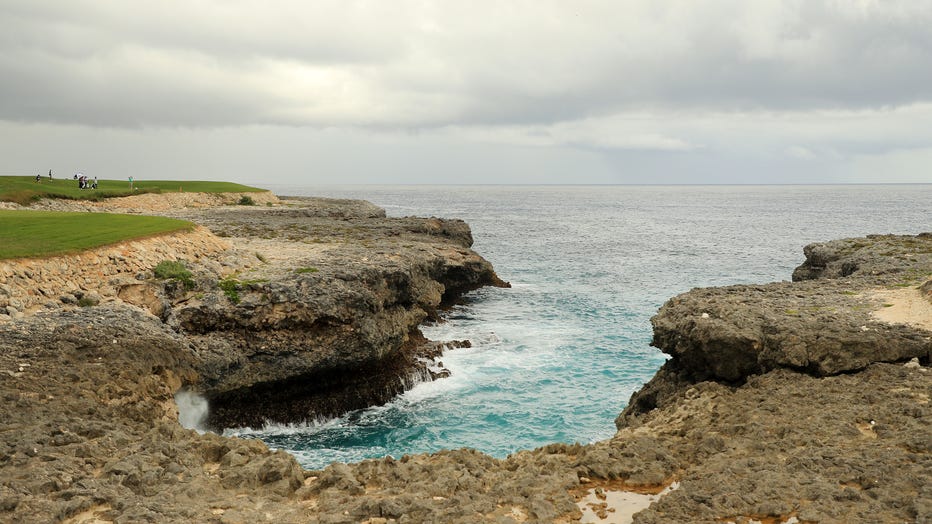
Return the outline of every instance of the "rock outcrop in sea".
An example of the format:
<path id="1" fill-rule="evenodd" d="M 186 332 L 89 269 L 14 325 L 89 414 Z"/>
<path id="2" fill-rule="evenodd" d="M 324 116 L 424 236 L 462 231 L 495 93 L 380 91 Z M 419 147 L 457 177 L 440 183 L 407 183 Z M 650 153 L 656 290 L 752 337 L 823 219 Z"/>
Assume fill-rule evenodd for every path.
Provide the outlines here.
<path id="1" fill-rule="evenodd" d="M 580 499 L 594 491 L 596 512 L 611 518 L 623 511 L 608 494 L 619 491 L 658 492 L 676 482 L 676 488 L 633 517 L 635 522 L 929 522 L 932 518 L 932 373 L 929 368 L 932 345 L 932 236 L 875 236 L 811 245 L 792 282 L 694 290 L 669 300 L 654 318 L 654 344 L 671 357 L 654 378 L 633 396 L 616 421 L 618 433 L 610 440 L 589 444 L 555 444 L 497 459 L 469 449 L 331 465 L 320 471 L 305 471 L 289 455 L 260 443 L 182 428 L 173 396 L 184 388 L 211 399 L 211 427 L 302 420 L 387 400 L 417 376 L 431 379 L 427 363 L 443 348 L 422 338 L 417 326 L 465 291 L 483 285 L 503 285 L 487 262 L 470 250 L 469 228 L 458 220 L 385 218 L 380 208 L 359 202 L 306 199 L 255 207 L 175 208 L 158 212 L 192 219 L 231 246 L 202 259 L 191 257 L 192 283 L 155 279 L 150 270 L 88 279 L 73 290 L 85 294 L 98 285 L 98 306 L 80 307 L 54 294 L 0 321 L 0 522 L 572 522 L 580 519 Z M 13 295 L 15 274 L 0 281 Z"/>

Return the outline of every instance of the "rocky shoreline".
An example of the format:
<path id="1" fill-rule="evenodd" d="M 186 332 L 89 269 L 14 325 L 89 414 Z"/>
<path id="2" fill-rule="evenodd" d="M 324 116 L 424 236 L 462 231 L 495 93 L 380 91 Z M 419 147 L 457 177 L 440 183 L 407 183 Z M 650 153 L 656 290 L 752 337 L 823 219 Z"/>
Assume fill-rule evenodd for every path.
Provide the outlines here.
<path id="1" fill-rule="evenodd" d="M 328 466 L 322 471 L 304 471 L 289 454 L 271 451 L 261 443 L 182 428 L 173 396 L 184 387 L 211 400 L 210 427 L 296 421 L 387 401 L 418 374 L 428 375 L 441 348 L 423 339 L 417 326 L 464 292 L 483 285 L 504 285 L 487 262 L 472 251 L 469 228 L 459 220 L 390 218 L 370 203 L 321 199 L 269 200 L 267 206 L 133 208 L 192 220 L 232 247 L 200 260 L 188 260 L 194 284 L 154 278 L 150 270 L 106 280 L 114 291 L 90 308 L 58 301 L 0 322 L 0 522 L 575 522 L 581 518 L 580 501 L 587 493 L 658 492 L 676 482 L 676 488 L 633 517 L 638 522 L 932 522 L 932 371 L 932 335 L 924 312 L 901 304 L 928 304 L 932 278 L 932 235 L 865 237 L 808 246 L 793 282 L 694 290 L 669 300 L 654 318 L 654 344 L 672 357 L 619 415 L 614 439 L 587 445 L 555 444 L 499 460 L 468 449 Z M 603 501 L 597 512 L 612 520 L 623 510 Z"/>

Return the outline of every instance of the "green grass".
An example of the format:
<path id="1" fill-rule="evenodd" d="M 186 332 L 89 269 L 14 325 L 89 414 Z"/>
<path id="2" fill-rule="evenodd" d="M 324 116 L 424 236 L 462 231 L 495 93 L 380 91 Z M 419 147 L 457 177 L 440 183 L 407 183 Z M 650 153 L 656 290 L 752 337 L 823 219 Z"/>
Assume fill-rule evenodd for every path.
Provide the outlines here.
<path id="1" fill-rule="evenodd" d="M 316 267 L 303 267 L 295 269 L 295 272 L 300 274 L 309 273 L 315 273 L 319 271 Z"/>
<path id="2" fill-rule="evenodd" d="M 70 178 L 55 178 L 50 181 L 46 175 L 38 184 L 33 176 L 0 176 L 0 201 L 10 201 L 25 205 L 41 198 L 55 198 L 89 200 L 96 200 L 142 193 L 185 192 L 219 193 L 232 192 L 259 192 L 265 190 L 229 182 L 197 181 L 145 180 L 135 180 L 131 190 L 128 180 L 98 180 L 98 189 L 79 189 L 77 181 Z"/>
<path id="3" fill-rule="evenodd" d="M 132 239 L 136 239 L 179 230 L 189 230 L 194 227 L 193 223 L 181 220 L 159 217 L 97 213 L 66 213 L 60 212 L 0 210 L 0 259 L 50 256 L 76 252 Z"/>

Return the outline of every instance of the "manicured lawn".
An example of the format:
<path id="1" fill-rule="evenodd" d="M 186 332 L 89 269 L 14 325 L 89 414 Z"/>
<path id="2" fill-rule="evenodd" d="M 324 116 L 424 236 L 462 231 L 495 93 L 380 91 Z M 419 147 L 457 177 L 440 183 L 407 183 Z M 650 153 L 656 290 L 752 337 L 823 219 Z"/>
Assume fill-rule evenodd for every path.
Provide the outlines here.
<path id="1" fill-rule="evenodd" d="M 234 192 L 252 192 L 265 191 L 262 189 L 229 182 L 155 180 L 134 180 L 134 189 L 130 189 L 128 180 L 98 180 L 98 189 L 79 189 L 77 181 L 70 178 L 55 178 L 50 181 L 46 175 L 37 183 L 34 176 L 0 176 L 0 201 L 10 201 L 25 205 L 41 197 L 92 200 L 150 192 L 202 192 L 211 193 Z"/>
<path id="2" fill-rule="evenodd" d="M 75 252 L 127 240 L 180 230 L 189 230 L 195 226 L 191 222 L 163 217 L 98 213 L 68 213 L 60 212 L 0 210 L 0 259 L 49 256 Z"/>

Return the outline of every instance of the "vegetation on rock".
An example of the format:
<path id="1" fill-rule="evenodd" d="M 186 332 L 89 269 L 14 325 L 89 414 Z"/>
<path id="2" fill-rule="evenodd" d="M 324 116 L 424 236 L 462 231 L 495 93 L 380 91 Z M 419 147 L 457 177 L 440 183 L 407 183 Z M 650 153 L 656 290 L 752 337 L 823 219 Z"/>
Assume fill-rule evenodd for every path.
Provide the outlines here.
<path id="1" fill-rule="evenodd" d="M 240 297 L 237 288 L 238 284 L 239 284 L 237 280 L 232 278 L 228 278 L 220 281 L 218 284 L 226 297 L 234 304 L 238 304 L 240 301 Z"/>
<path id="2" fill-rule="evenodd" d="M 176 280 L 182 283 L 186 289 L 193 289 L 195 286 L 191 271 L 190 272 L 182 261 L 175 261 L 165 260 L 156 265 L 153 272 L 156 277 L 162 279 L 171 279 Z"/>

